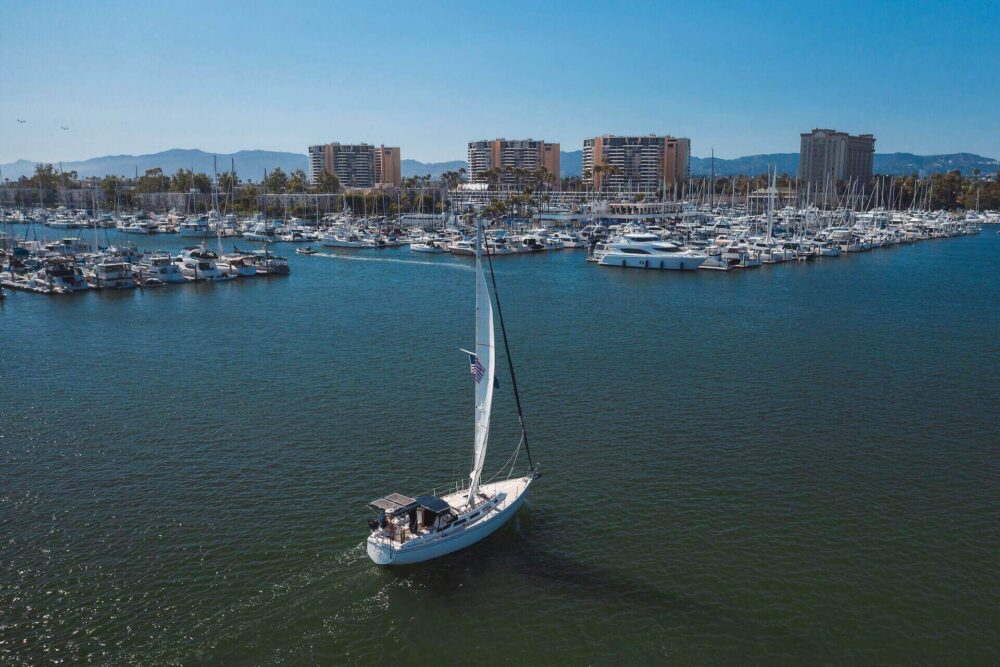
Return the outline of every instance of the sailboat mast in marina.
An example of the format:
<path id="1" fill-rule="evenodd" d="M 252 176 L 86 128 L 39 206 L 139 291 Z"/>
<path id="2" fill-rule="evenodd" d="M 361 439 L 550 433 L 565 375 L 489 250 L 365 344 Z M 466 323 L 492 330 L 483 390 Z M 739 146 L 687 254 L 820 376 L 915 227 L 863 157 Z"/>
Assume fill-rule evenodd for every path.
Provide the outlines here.
<path id="1" fill-rule="evenodd" d="M 476 339 L 474 351 L 466 351 L 474 386 L 474 418 L 473 463 L 467 487 L 456 483 L 453 492 L 443 495 L 420 495 L 413 497 L 393 493 L 371 502 L 368 507 L 378 513 L 378 518 L 369 522 L 371 532 L 367 541 L 367 553 L 374 562 L 381 565 L 398 565 L 422 562 L 460 550 L 482 540 L 497 530 L 519 510 L 537 473 L 528 453 L 530 470 L 523 478 L 511 476 L 522 443 L 527 451 L 527 439 L 508 348 L 507 354 L 512 386 L 517 400 L 522 439 L 511 458 L 511 472 L 504 480 L 481 482 L 489 438 L 492 402 L 495 386 L 495 335 L 493 305 L 483 266 L 484 247 L 481 221 L 477 221 L 476 237 Z M 497 307 L 502 331 L 503 319 L 498 302 Z"/>

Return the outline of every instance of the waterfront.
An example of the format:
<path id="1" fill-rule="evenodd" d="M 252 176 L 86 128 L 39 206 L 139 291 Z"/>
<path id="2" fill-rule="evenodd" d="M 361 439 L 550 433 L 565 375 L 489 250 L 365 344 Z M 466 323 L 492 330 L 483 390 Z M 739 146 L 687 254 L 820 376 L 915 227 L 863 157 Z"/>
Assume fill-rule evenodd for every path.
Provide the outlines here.
<path id="1" fill-rule="evenodd" d="M 994 614 L 998 591 L 997 463 L 1000 288 L 995 264 L 1000 239 L 989 227 L 983 234 L 742 272 L 667 274 L 597 268 L 570 250 L 507 258 L 496 267 L 535 454 L 545 472 L 521 516 L 492 539 L 455 557 L 393 572 L 370 565 L 360 546 L 366 534 L 364 503 L 388 491 L 415 492 L 462 477 L 469 467 L 469 375 L 460 351 L 472 337 L 470 263 L 452 256 L 416 257 L 404 248 L 339 258 L 289 256 L 292 277 L 142 291 L 85 293 L 66 299 L 17 294 L 0 304 L 2 396 L 0 414 L 4 588 L 0 653 L 5 659 L 151 663 L 451 662 L 468 650 L 487 663 L 732 662 L 996 662 Z M 506 374 L 501 374 L 489 468 L 505 461 L 518 431 Z M 177 238 L 149 241 L 176 250 Z"/>

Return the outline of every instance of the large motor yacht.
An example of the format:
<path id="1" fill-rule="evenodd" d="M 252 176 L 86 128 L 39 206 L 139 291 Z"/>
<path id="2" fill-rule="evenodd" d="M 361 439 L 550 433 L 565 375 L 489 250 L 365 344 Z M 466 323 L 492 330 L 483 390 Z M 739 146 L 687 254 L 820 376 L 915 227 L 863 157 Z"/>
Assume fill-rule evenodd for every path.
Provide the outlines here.
<path id="1" fill-rule="evenodd" d="M 139 263 L 139 273 L 143 280 L 155 279 L 165 283 L 182 283 L 186 280 L 178 265 L 167 252 L 154 252 L 144 256 Z"/>
<path id="2" fill-rule="evenodd" d="M 613 240 L 605 245 L 599 260 L 600 265 L 605 266 L 662 270 L 696 270 L 707 260 L 707 255 L 701 252 L 684 248 L 673 243 L 664 241 L 653 233 L 631 233 Z"/>
<path id="3" fill-rule="evenodd" d="M 218 258 L 216 253 L 208 250 L 203 246 L 183 249 L 181 255 L 174 260 L 180 265 L 180 270 L 185 279 L 192 281 L 219 281 L 232 278 L 220 270 L 215 263 Z"/>
<path id="4" fill-rule="evenodd" d="M 104 289 L 130 289 L 136 286 L 135 276 L 129 264 L 112 255 L 101 259 L 94 265 L 88 277 L 92 287 Z"/>
<path id="5" fill-rule="evenodd" d="M 348 230 L 339 229 L 332 230 L 322 236 L 320 241 L 322 245 L 330 247 L 349 248 L 353 248 L 374 247 L 374 242 L 367 243 L 368 239 L 363 238 L 359 234 Z"/>
<path id="6" fill-rule="evenodd" d="M 68 293 L 86 290 L 89 286 L 85 279 L 81 268 L 71 261 L 67 260 L 50 260 L 30 278 L 37 284 L 46 286 L 53 292 L 59 294 Z"/>
<path id="7" fill-rule="evenodd" d="M 206 216 L 194 219 L 188 219 L 180 223 L 179 228 L 180 236 L 198 238 L 204 239 L 214 235 L 209 219 Z"/>

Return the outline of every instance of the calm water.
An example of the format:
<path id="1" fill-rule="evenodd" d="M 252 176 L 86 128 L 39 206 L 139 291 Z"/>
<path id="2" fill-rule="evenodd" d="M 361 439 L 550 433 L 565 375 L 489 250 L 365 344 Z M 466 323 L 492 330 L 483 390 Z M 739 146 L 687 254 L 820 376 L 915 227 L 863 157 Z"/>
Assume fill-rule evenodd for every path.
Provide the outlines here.
<path id="1" fill-rule="evenodd" d="M 997 663 L 1000 535 L 1000 238 L 991 229 L 979 235 L 827 260 L 731 273 L 660 274 L 589 266 L 579 251 L 499 258 L 497 271 L 535 455 L 545 473 L 518 519 L 478 547 L 442 560 L 401 570 L 374 567 L 364 553 L 366 502 L 388 491 L 414 493 L 461 478 L 471 463 L 472 390 L 466 360 L 457 348 L 472 345 L 473 276 L 467 259 L 413 255 L 404 249 L 331 257 L 291 257 L 292 277 L 57 298 L 17 293 L 0 306 L 0 662 L 151 664 L 453 663 L 472 654 L 485 664 L 622 664 L 732 662 Z M 501 372 L 489 466 L 500 466 L 516 444 L 516 418 L 506 372 Z M 143 242 L 177 250 L 182 240 L 165 236 Z"/>

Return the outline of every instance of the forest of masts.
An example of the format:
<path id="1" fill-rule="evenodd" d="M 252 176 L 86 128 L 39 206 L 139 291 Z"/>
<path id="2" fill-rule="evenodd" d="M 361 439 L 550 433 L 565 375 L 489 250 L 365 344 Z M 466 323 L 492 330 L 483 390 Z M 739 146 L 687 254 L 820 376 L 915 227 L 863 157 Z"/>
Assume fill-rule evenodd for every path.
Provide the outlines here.
<path id="1" fill-rule="evenodd" d="M 328 173 L 311 185 L 302 169 L 287 174 L 279 168 L 267 172 L 260 182 L 242 181 L 233 169 L 213 175 L 182 169 L 170 176 L 154 168 L 135 178 L 109 176 L 82 183 L 75 172 L 60 172 L 51 165 L 37 165 L 35 175 L 4 183 L 2 204 L 10 206 L 58 205 L 81 199 L 67 196 L 74 191 L 91 190 L 83 200 L 96 202 L 100 209 L 128 211 L 169 206 L 187 213 L 208 212 L 217 200 L 220 212 L 279 214 L 305 216 L 346 210 L 373 215 L 395 216 L 401 213 L 446 211 L 450 208 L 451 193 L 464 182 L 464 170 L 445 172 L 435 179 L 429 175 L 404 178 L 402 187 L 367 190 L 343 188 L 336 176 Z M 774 179 L 778 204 L 820 208 L 954 210 L 1000 209 L 1000 173 L 988 180 L 975 173 L 969 178 L 954 170 L 925 177 L 877 175 L 868 183 L 852 180 L 822 185 L 799 184 L 795 178 L 782 173 Z M 558 179 L 528 172 L 513 186 L 501 184 L 497 178 L 488 187 L 519 210 L 542 208 L 569 195 L 576 201 L 683 201 L 714 208 L 737 208 L 758 213 L 767 202 L 767 176 L 698 176 L 656 191 L 642 192 L 625 184 L 619 189 L 592 190 L 588 179 L 573 177 Z"/>

